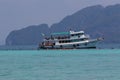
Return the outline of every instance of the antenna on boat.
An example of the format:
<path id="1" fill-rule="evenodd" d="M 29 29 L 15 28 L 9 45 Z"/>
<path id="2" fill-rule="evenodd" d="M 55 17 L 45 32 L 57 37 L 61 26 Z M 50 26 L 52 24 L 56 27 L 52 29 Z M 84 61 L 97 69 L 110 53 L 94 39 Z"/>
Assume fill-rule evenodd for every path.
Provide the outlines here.
<path id="1" fill-rule="evenodd" d="M 43 33 L 40 34 L 44 37 L 46 35 Z"/>
<path id="2" fill-rule="evenodd" d="M 71 32 L 72 31 L 71 27 L 69 31 Z"/>
<path id="3" fill-rule="evenodd" d="M 70 31 L 68 32 L 72 33 L 75 31 L 70 28 Z"/>

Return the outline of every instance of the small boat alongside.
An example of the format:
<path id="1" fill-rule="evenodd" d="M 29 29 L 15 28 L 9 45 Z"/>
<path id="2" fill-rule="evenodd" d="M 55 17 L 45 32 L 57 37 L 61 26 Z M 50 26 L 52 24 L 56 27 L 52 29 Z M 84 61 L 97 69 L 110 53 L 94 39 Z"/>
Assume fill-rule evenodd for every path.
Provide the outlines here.
<path id="1" fill-rule="evenodd" d="M 64 32 L 56 33 L 52 33 L 50 37 L 46 38 L 46 36 L 43 41 L 39 46 L 39 49 L 85 49 L 96 48 L 96 44 L 100 41 L 104 39 L 103 38 L 91 39 L 89 35 L 85 34 L 84 31 L 76 31 L 78 32 L 72 31 L 68 31 L 70 32 Z"/>

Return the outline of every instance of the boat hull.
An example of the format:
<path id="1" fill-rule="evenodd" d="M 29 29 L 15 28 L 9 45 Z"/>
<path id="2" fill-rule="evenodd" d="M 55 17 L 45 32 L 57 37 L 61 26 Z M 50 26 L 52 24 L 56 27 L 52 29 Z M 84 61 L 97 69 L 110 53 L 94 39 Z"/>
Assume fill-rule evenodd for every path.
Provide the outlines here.
<path id="1" fill-rule="evenodd" d="M 63 44 L 57 44 L 53 46 L 41 46 L 38 48 L 43 49 L 95 49 L 96 47 L 96 43 L 97 45 L 98 40 L 89 40 L 91 41 L 78 42 L 71 43 Z"/>

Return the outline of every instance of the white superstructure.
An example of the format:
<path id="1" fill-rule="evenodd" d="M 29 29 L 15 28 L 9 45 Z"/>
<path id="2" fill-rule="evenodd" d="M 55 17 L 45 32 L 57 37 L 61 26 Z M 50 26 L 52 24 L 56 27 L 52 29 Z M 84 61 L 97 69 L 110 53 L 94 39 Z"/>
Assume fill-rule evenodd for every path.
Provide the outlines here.
<path id="1" fill-rule="evenodd" d="M 54 34 L 53 32 L 49 38 L 45 38 L 43 42 L 41 43 L 39 47 L 45 49 L 74 49 L 89 48 L 96 48 L 96 43 L 101 40 L 102 40 L 102 38 L 94 39 L 90 39 L 90 36 L 84 33 L 84 31 L 76 31 L 78 32 L 72 31 L 67 32 L 55 33 Z"/>

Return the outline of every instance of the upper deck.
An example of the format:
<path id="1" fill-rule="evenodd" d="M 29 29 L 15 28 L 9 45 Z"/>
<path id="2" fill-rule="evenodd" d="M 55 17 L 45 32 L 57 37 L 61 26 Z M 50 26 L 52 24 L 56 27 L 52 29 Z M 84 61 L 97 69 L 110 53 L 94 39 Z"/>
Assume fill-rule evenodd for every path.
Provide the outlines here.
<path id="1" fill-rule="evenodd" d="M 67 40 L 68 42 L 68 40 L 81 39 L 88 39 L 89 37 L 89 36 L 84 34 L 84 31 L 75 31 L 77 32 L 73 31 L 68 31 L 70 32 L 63 32 L 55 33 L 51 33 L 51 36 L 49 38 L 45 38 L 44 41 L 61 41 L 59 40 L 63 41 Z"/>
<path id="2" fill-rule="evenodd" d="M 68 31 L 70 32 L 62 32 L 56 33 L 52 33 L 50 34 L 54 36 L 59 35 L 74 35 L 72 34 L 76 35 L 74 34 L 80 34 L 78 35 L 84 34 L 84 31 L 75 31 L 77 32 L 73 31 Z"/>
<path id="3" fill-rule="evenodd" d="M 80 31 L 74 32 L 76 31 L 70 31 L 71 36 L 73 34 L 80 34 L 78 35 L 83 34 L 84 34 L 84 31 Z"/>

